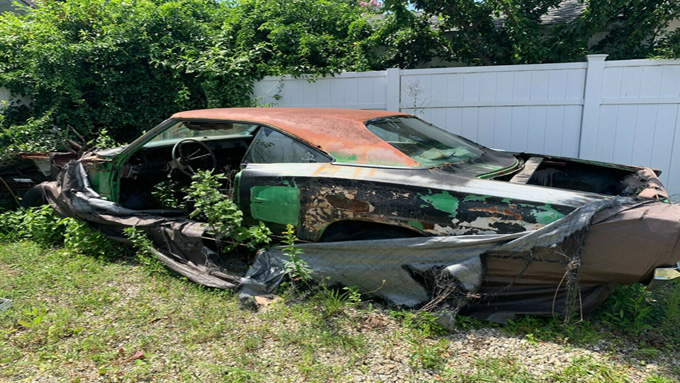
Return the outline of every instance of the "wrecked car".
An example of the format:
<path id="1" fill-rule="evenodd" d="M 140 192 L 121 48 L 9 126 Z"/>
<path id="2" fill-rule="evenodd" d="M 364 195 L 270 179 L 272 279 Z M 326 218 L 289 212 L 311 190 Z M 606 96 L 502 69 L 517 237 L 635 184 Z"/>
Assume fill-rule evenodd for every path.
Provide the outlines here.
<path id="1" fill-rule="evenodd" d="M 249 278 L 260 274 L 261 281 L 277 279 L 257 272 L 268 268 L 247 261 L 238 269 L 219 262 L 230 255 L 219 255 L 203 243 L 201 228 L 188 219 L 188 209 L 168 202 L 183 200 L 182 192 L 198 170 L 209 170 L 230 176 L 223 189 L 243 211 L 246 224 L 265 223 L 276 234 L 292 223 L 300 240 L 317 243 L 304 245 L 308 264 L 341 284 L 356 284 L 395 303 L 416 306 L 436 299 L 444 269 L 452 278 L 450 283 L 466 286 L 465 277 L 449 269 L 452 264 L 465 264 L 473 252 L 478 258 L 472 281 L 463 290 L 487 297 L 470 306 L 490 316 L 506 311 L 544 314 L 554 309 L 556 293 L 573 300 L 575 282 L 582 308 L 595 307 L 615 284 L 650 280 L 658 267 L 673 267 L 680 258 L 680 212 L 677 205 L 671 205 L 654 169 L 490 149 L 434 126 L 412 115 L 384 111 L 287 108 L 234 108 L 179 112 L 127 146 L 87 153 L 61 170 L 60 180 L 37 187 L 61 213 L 82 218 L 115 237 L 118 228 L 131 225 L 147 227 L 154 241 L 167 250 L 158 255 L 204 284 L 206 276 L 222 278 L 229 287 L 242 286 L 247 269 Z M 284 256 L 274 250 L 257 259 L 271 266 Z M 353 259 L 352 253 L 361 258 L 354 273 L 342 265 Z M 391 248 L 387 243 L 399 244 L 386 255 L 377 247 Z M 334 247 L 331 258 L 314 257 Z M 396 271 L 391 281 L 387 271 L 378 269 L 381 265 Z M 374 281 L 366 282 L 365 273 L 372 273 Z M 580 275 L 565 278 L 576 269 Z"/>

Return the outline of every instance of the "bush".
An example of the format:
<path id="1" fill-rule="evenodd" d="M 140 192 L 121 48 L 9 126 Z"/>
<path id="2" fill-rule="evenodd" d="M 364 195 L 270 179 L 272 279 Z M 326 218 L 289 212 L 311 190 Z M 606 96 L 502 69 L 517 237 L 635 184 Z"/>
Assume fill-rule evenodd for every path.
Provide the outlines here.
<path id="1" fill-rule="evenodd" d="M 55 246 L 63 243 L 64 224 L 61 218 L 57 216 L 52 208 L 48 205 L 38 207 L 4 212 L 0 214 L 0 220 L 3 224 L 0 227 L 0 240 L 10 241 L 17 240 L 30 239 L 43 246 Z"/>
<path id="2" fill-rule="evenodd" d="M 66 0 L 45 2 L 23 14 L 6 13 L 0 16 L 0 86 L 8 88 L 15 96 L 23 96 L 31 100 L 30 104 L 16 102 L 2 107 L 0 113 L 0 147 L 4 153 L 22 150 L 54 150 L 68 126 L 72 126 L 89 142 L 105 129 L 114 141 L 126 142 L 178 111 L 199 108 L 250 106 L 254 81 L 268 74 L 326 74 L 349 70 L 367 69 L 358 41 L 367 37 L 372 30 L 356 1 L 291 1 L 243 0 L 237 3 L 208 0 Z"/>
<path id="3" fill-rule="evenodd" d="M 187 190 L 187 198 L 194 203 L 194 209 L 190 214 L 191 219 L 199 216 L 199 220 L 207 222 L 208 226 L 208 232 L 214 236 L 221 250 L 230 251 L 241 245 L 256 251 L 260 246 L 264 246 L 270 242 L 271 231 L 261 222 L 257 225 L 249 227 L 243 226 L 243 214 L 232 200 L 223 196 L 220 190 L 221 182 L 227 178 L 222 174 L 214 174 L 210 171 L 199 171 L 193 177 L 193 182 Z"/>
<path id="4" fill-rule="evenodd" d="M 0 222 L 4 222 L 0 227 L 0 241 L 32 240 L 42 246 L 48 247 L 57 246 L 63 246 L 65 250 L 92 256 L 107 258 L 115 258 L 128 254 L 129 248 L 109 239 L 98 231 L 91 228 L 85 223 L 69 217 L 65 218 L 60 218 L 48 204 L 43 206 L 0 213 Z"/>

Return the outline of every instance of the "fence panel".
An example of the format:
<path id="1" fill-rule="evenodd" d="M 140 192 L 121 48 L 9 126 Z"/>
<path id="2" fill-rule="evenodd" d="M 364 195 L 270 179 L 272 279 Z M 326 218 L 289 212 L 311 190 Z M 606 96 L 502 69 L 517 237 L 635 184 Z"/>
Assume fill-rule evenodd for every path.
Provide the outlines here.
<path id="1" fill-rule="evenodd" d="M 575 157 L 578 153 L 586 63 L 569 64 L 531 65 L 475 68 L 455 68 L 431 70 L 401 70 L 401 110 L 418 115 L 439 126 L 490 147 L 514 151 L 525 151 Z"/>
<path id="2" fill-rule="evenodd" d="M 589 155 L 589 159 L 654 167 L 663 170 L 661 179 L 671 193 L 680 193 L 680 62 L 667 60 L 630 60 L 605 62 L 599 111 L 599 120 L 594 153 Z"/>
<path id="3" fill-rule="evenodd" d="M 267 77 L 255 84 L 254 92 L 257 104 L 290 107 L 315 107 L 338 108 L 371 109 L 386 109 L 386 72 L 364 72 L 362 73 L 343 73 L 333 77 L 311 78 L 294 78 L 290 76 L 276 77 Z"/>

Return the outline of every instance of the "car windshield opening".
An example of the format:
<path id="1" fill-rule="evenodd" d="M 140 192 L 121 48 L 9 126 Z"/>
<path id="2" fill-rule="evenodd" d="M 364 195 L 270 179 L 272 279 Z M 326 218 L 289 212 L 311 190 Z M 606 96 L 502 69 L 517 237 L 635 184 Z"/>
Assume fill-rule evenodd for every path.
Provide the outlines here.
<path id="1" fill-rule="evenodd" d="M 367 128 L 373 133 L 403 153 L 407 155 L 425 167 L 432 167 L 450 163 L 457 163 L 480 157 L 484 152 L 479 146 L 461 137 L 413 117 L 392 117 L 383 119 L 374 120 L 367 123 Z"/>
<path id="2" fill-rule="evenodd" d="M 226 138 L 236 136 L 252 135 L 259 125 L 224 121 L 214 122 L 194 122 L 182 121 L 171 126 L 156 136 L 144 145 L 144 147 L 151 147 L 172 144 L 187 138 L 201 139 L 218 138 Z"/>

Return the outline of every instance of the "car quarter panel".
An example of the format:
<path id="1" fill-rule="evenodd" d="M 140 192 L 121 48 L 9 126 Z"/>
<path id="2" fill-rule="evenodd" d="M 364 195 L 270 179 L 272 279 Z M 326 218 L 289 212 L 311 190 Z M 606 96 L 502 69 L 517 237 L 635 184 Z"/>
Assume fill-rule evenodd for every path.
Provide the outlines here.
<path id="1" fill-rule="evenodd" d="M 325 228 L 333 222 L 344 221 L 360 221 L 387 224 L 410 229 L 424 235 L 444 235 L 512 233 L 536 229 L 560 218 L 582 204 L 603 198 L 597 195 L 526 185 L 510 185 L 504 182 L 463 177 L 442 170 L 350 166 L 335 164 L 248 164 L 241 174 L 239 185 L 239 203 L 247 221 L 265 221 L 276 233 L 288 223 L 294 224 L 300 239 L 318 241 Z"/>

